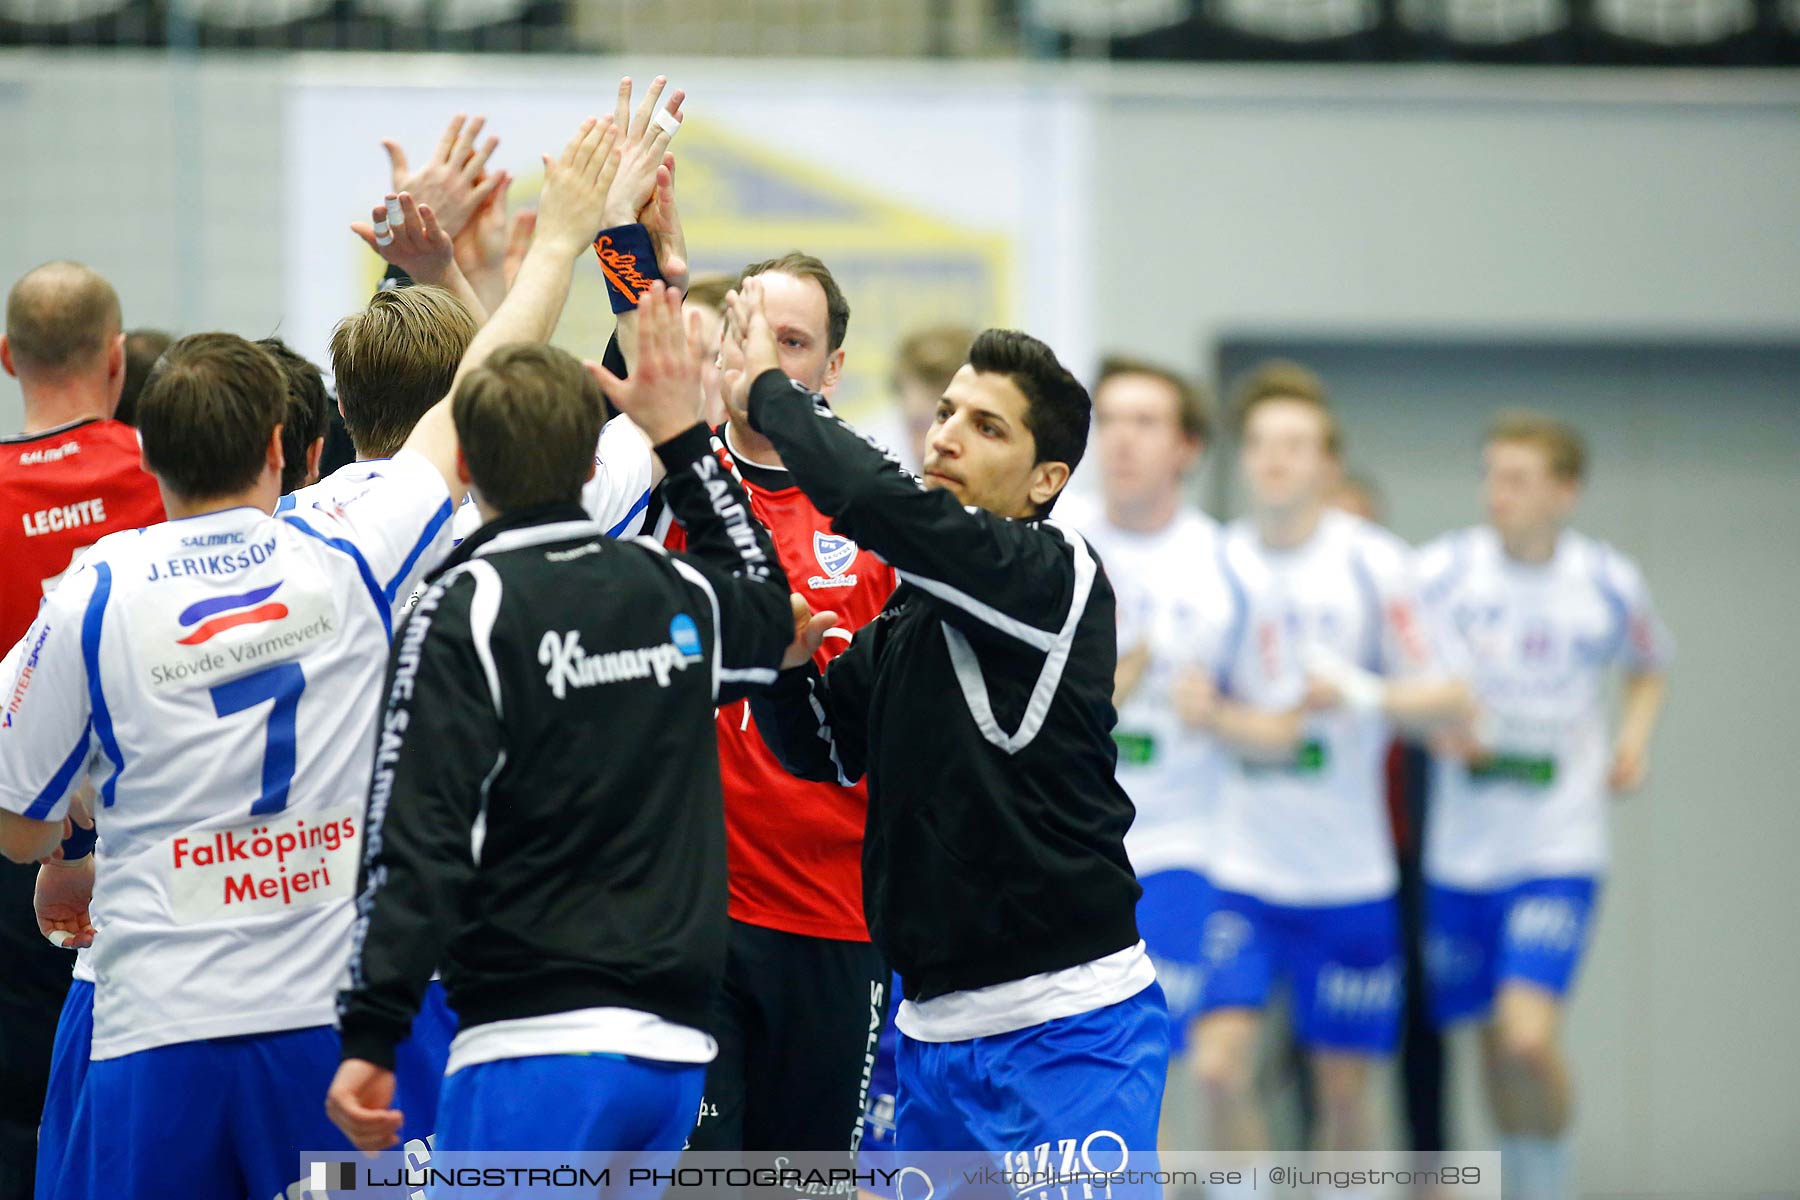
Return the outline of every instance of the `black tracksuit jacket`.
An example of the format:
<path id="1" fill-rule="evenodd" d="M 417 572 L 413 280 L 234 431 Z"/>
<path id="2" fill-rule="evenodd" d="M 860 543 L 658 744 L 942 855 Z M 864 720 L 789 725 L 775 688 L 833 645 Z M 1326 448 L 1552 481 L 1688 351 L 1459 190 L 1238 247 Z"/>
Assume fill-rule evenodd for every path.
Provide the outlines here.
<path id="1" fill-rule="evenodd" d="M 785 574 L 740 488 L 711 452 L 708 431 L 698 426 L 657 448 L 668 469 L 663 497 L 688 530 L 688 552 L 610 539 L 576 505 L 515 512 L 482 527 L 449 557 L 393 642 L 370 791 L 349 988 L 339 994 L 339 1021 L 344 1055 L 389 1066 L 437 966 L 462 1027 L 593 1007 L 625 1006 L 705 1031 L 725 962 L 727 877 L 714 709 L 771 680 L 793 632 Z"/>
<path id="2" fill-rule="evenodd" d="M 886 608 L 821 675 L 813 663 L 782 673 L 774 688 L 750 697 L 757 726 L 787 769 L 802 777 L 846 783 L 868 776 L 869 807 L 864 849 L 865 909 L 874 943 L 901 974 L 904 995 L 917 1001 L 1085 963 L 1136 944 L 1135 904 L 1141 892 L 1122 844 L 1135 810 L 1115 779 L 1112 693 L 1116 658 L 1114 596 L 1099 562 L 1077 533 L 1048 521 L 1016 521 L 962 506 L 948 490 L 923 490 L 892 459 L 836 417 L 824 401 L 774 370 L 753 382 L 750 423 L 773 442 L 791 476 L 836 529 L 896 567 L 902 583 Z"/>

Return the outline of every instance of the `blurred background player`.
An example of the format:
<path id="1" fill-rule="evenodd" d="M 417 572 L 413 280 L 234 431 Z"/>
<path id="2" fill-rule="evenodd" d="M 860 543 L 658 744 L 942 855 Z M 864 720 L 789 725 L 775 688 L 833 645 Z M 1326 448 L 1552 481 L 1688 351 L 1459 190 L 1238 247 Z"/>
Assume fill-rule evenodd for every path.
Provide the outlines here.
<path id="1" fill-rule="evenodd" d="M 696 1150 L 856 1150 L 870 1082 L 870 1032 L 886 1019 L 890 973 L 870 941 L 863 905 L 863 835 L 867 806 L 866 789 L 794 778 L 763 742 L 747 701 L 721 708 L 716 719 L 730 863 L 729 956 L 715 1024 L 721 1051 L 708 1072 L 706 1092 L 691 1144 Z M 816 611 L 834 611 L 838 621 L 814 656 L 821 672 L 882 609 L 897 586 L 893 568 L 835 529 L 788 473 L 772 443 L 749 426 L 747 411 L 736 407 L 714 434 L 715 451 L 743 485 L 757 521 L 768 529 L 789 576 L 789 587 Z M 760 281 L 782 369 L 813 391 L 829 397 L 841 376 L 850 308 L 831 271 L 819 259 L 797 252 L 747 266 L 739 280 Z M 728 369 L 743 369 L 737 344 L 727 343 L 721 360 Z M 679 526 L 667 539 L 673 549 L 687 544 Z"/>
<path id="2" fill-rule="evenodd" d="M 114 418 L 124 424 L 134 425 L 137 402 L 150 371 L 159 356 L 174 340 L 172 335 L 156 329 L 135 329 L 125 334 L 126 377 Z"/>
<path id="3" fill-rule="evenodd" d="M 1277 983 L 1290 983 L 1295 1031 L 1308 1050 L 1318 1122 L 1316 1141 L 1323 1149 L 1372 1149 L 1367 1109 L 1368 1076 L 1395 1048 L 1403 984 L 1394 856 L 1385 803 L 1384 767 L 1390 718 L 1425 724 L 1463 716 L 1468 701 L 1459 683 L 1431 678 L 1432 662 L 1414 611 L 1409 548 L 1392 535 L 1325 502 L 1341 471 L 1337 421 L 1316 378 L 1301 368 L 1277 363 L 1257 371 L 1240 391 L 1241 468 L 1248 491 L 1249 515 L 1229 528 L 1229 546 L 1258 565 L 1244 584 L 1253 613 L 1251 669 L 1243 673 L 1243 700 L 1272 705 L 1282 703 L 1280 659 L 1295 653 L 1308 674 L 1308 717 L 1298 747 L 1279 762 L 1246 761 L 1227 778 L 1212 863 L 1216 905 L 1206 924 L 1207 973 L 1199 1059 L 1219 1149 L 1266 1150 L 1268 1134 L 1253 1091 L 1254 1063 L 1264 1007 Z"/>
<path id="4" fill-rule="evenodd" d="M 1136 809 L 1125 846 L 1144 891 L 1137 908 L 1138 924 L 1170 1008 L 1172 1060 L 1187 1052 L 1188 1025 L 1199 1016 L 1203 982 L 1202 931 L 1211 901 L 1207 859 L 1215 837 L 1214 816 L 1222 781 L 1222 736 L 1260 753 L 1290 749 L 1298 728 L 1297 708 L 1259 713 L 1224 699 L 1246 645 L 1249 617 L 1239 568 L 1230 566 L 1219 525 L 1188 502 L 1183 484 L 1205 450 L 1210 428 L 1206 400 L 1197 385 L 1162 367 L 1116 356 L 1104 361 L 1094 391 L 1094 445 L 1100 477 L 1101 507 L 1070 503 L 1062 518 L 1080 528 L 1098 554 L 1117 597 L 1119 662 L 1115 678 L 1117 777 Z M 1164 1147 L 1199 1146 L 1198 1130 L 1170 1124 L 1179 1106 L 1165 1104 Z"/>
<path id="5" fill-rule="evenodd" d="M 8 293 L 0 365 L 18 380 L 24 403 L 24 431 L 0 439 L 0 636 L 0 653 L 11 649 L 28 629 L 44 597 L 82 551 L 107 533 L 162 521 L 164 506 L 154 478 L 142 471 L 136 435 L 113 418 L 128 371 L 118 295 L 105 279 L 77 262 L 52 262 L 24 275 Z M 8 966 L 0 974 L 0 1198 L 30 1196 L 54 1030 L 67 995 L 73 990 L 76 1011 L 85 1013 L 92 979 L 70 989 L 71 957 L 44 940 L 31 913 L 38 866 L 0 861 L 0 955 Z"/>
<path id="6" fill-rule="evenodd" d="M 1608 854 L 1607 795 L 1635 790 L 1645 778 L 1650 740 L 1662 708 L 1672 645 L 1637 566 L 1617 550 L 1567 527 L 1582 493 L 1587 453 L 1577 430 L 1547 415 L 1512 411 L 1495 419 L 1483 445 L 1485 525 L 1445 535 L 1422 552 L 1423 595 L 1433 630 L 1470 681 L 1481 708 L 1472 734 L 1442 738 L 1435 768 L 1425 861 L 1430 890 L 1430 961 L 1434 1009 L 1440 1023 L 1481 1020 L 1490 1099 L 1501 1135 L 1507 1195 L 1552 1200 L 1573 1194 L 1568 1142 L 1572 1091 L 1560 1039 L 1566 1000 L 1590 933 Z M 1608 745 L 1606 683 L 1615 667 L 1625 674 L 1620 729 Z"/>
<path id="7" fill-rule="evenodd" d="M 1423 836 L 1431 757 L 1419 740 L 1402 734 L 1391 742 L 1386 759 L 1386 790 L 1399 879 L 1398 896 L 1407 987 L 1402 1001 L 1399 1094 L 1411 1150 L 1422 1156 L 1436 1155 L 1447 1146 L 1445 1099 L 1446 1060 L 1443 1039 L 1431 1015 L 1429 987 L 1425 986 L 1426 903 L 1422 869 Z M 1378 525 L 1386 524 L 1382 488 L 1368 475 L 1346 469 L 1330 492 L 1330 505 Z M 1295 1056 L 1302 1096 L 1308 1110 L 1302 1125 L 1310 1131 L 1314 1126 L 1303 1053 Z M 1420 1167 L 1428 1170 L 1431 1160 L 1422 1157 Z"/>
<path id="8" fill-rule="evenodd" d="M 288 403 L 282 426 L 284 464 L 282 474 L 282 492 L 286 494 L 317 482 L 320 477 L 319 466 L 329 423 L 329 405 L 321 371 L 317 366 L 290 348 L 280 338 L 259 339 L 258 344 L 271 353 L 281 367 L 287 385 Z"/>
<path id="9" fill-rule="evenodd" d="M 895 350 L 890 376 L 893 406 L 871 424 L 870 434 L 898 455 L 903 465 L 915 475 L 920 471 L 939 399 L 948 383 L 965 362 L 976 331 L 963 326 L 942 325 L 916 329 L 903 337 Z"/>

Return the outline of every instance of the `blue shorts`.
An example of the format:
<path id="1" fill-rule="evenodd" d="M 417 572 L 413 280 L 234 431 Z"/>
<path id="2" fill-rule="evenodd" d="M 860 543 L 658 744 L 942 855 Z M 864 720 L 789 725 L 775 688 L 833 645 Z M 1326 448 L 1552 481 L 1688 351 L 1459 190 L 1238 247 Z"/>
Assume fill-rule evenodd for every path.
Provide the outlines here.
<path id="1" fill-rule="evenodd" d="M 1042 1146 L 1052 1153 L 1067 1140 L 1091 1156 L 1095 1170 L 1153 1167 L 1164 1087 L 1168 1068 L 1168 1012 L 1159 986 L 1153 983 L 1134 996 L 1104 1008 L 1035 1025 L 1009 1033 L 954 1042 L 922 1042 L 902 1035 L 898 1053 L 898 1148 L 901 1152 L 977 1150 L 1034 1154 Z M 1161 1196 L 1153 1183 L 1141 1189 L 1114 1186 L 1112 1200 L 1128 1195 Z"/>
<path id="2" fill-rule="evenodd" d="M 348 1142 L 325 1116 L 323 1099 L 340 1058 L 337 1034 L 329 1025 L 289 1031 L 180 1043 L 90 1063 L 54 1195 L 60 1200 L 108 1200 L 129 1194 L 135 1200 L 262 1200 L 286 1195 L 297 1175 L 303 1151 L 352 1151 Z"/>
<path id="3" fill-rule="evenodd" d="M 445 1077 L 440 1095 L 437 1149 L 444 1151 L 561 1151 L 594 1153 L 651 1150 L 679 1152 L 696 1123 L 706 1074 L 705 1064 L 669 1063 L 610 1054 L 573 1054 L 521 1057 L 474 1064 Z"/>
<path id="4" fill-rule="evenodd" d="M 432 980 L 427 987 L 420 1010 L 414 1017 L 410 1035 L 395 1051 L 396 1094 L 395 1105 L 403 1114 L 402 1140 L 428 1139 L 435 1130 L 439 1095 L 450 1046 L 458 1027 L 457 1017 L 448 1005 L 442 981 Z"/>
<path id="5" fill-rule="evenodd" d="M 77 1103 L 88 1069 L 91 1048 L 95 983 L 73 979 L 62 1008 L 54 1039 L 45 1100 L 38 1136 L 34 1200 L 51 1200 L 59 1194 L 55 1186 L 76 1117 Z"/>
<path id="6" fill-rule="evenodd" d="M 39 1142 L 36 1200 L 85 1195 L 93 1180 L 94 1162 L 83 1163 L 66 1178 L 61 1175 L 61 1164 L 77 1122 L 90 1120 L 82 1089 L 90 1070 L 94 984 L 74 980 L 59 1021 Z M 457 1020 L 446 1002 L 441 982 L 431 981 L 408 1039 L 396 1049 L 396 1105 L 403 1113 L 402 1142 L 430 1140 L 435 1126 L 438 1090 Z M 318 1068 L 308 1045 L 319 1041 L 315 1029 L 186 1043 L 139 1053 L 145 1055 L 187 1049 L 195 1060 L 206 1047 L 224 1048 L 262 1038 L 285 1038 L 291 1041 L 271 1050 L 269 1061 L 297 1063 L 303 1071 Z M 259 1158 L 253 1169 L 260 1174 L 277 1168 L 283 1182 L 267 1194 L 273 1197 L 291 1193 L 301 1150 L 340 1148 L 344 1141 L 334 1127 L 282 1121 L 252 1122 L 252 1139 L 261 1129 L 318 1128 L 325 1140 L 292 1146 L 292 1153 Z M 84 1141 L 82 1153 L 116 1154 L 117 1147 L 99 1148 L 99 1141 L 116 1142 L 130 1129 L 130 1123 L 113 1120 L 100 1108 L 101 1129 Z M 127 1069 L 158 1078 L 157 1072 L 174 1071 L 168 1055 Z M 329 1040 L 325 1086 L 335 1072 L 339 1055 L 334 1031 L 322 1030 Z M 221 1070 L 240 1060 L 259 1070 L 264 1056 L 221 1054 L 217 1060 Z M 306 1104 L 307 1100 L 296 1087 L 272 1091 L 281 1104 Z M 154 1086 L 131 1084 L 131 1095 L 154 1095 Z M 158 1194 L 133 1179 L 133 1196 Z M 107 1063 L 126 1063 L 141 1057 L 129 1054 Z M 108 1087 L 124 1086 L 114 1077 Z M 196 1185 L 195 1195 L 207 1194 Z"/>
<path id="7" fill-rule="evenodd" d="M 1206 1013 L 1228 1008 L 1264 1008 L 1277 981 L 1290 984 L 1295 1034 L 1307 1048 L 1384 1056 L 1396 1050 L 1403 997 L 1404 966 L 1397 899 L 1392 897 L 1356 904 L 1325 906 L 1287 906 L 1268 903 L 1247 895 L 1216 888 L 1214 905 L 1202 935 L 1207 964 L 1202 1010 Z"/>
<path id="8" fill-rule="evenodd" d="M 1158 983 L 1162 987 L 1169 1010 L 1171 1055 L 1179 1056 L 1186 1051 L 1189 1025 L 1200 1015 L 1205 976 L 1201 934 L 1215 889 L 1203 876 L 1191 871 L 1178 869 L 1153 873 L 1140 878 L 1143 894 L 1137 905 L 1137 924 L 1156 969 Z"/>
<path id="9" fill-rule="evenodd" d="M 1591 928 L 1600 888 L 1593 877 L 1567 877 L 1530 880 L 1494 891 L 1466 891 L 1432 883 L 1427 892 L 1427 959 L 1434 1019 L 1440 1026 L 1487 1014 L 1500 987 L 1507 981 L 1526 981 L 1562 997 L 1572 985 Z"/>

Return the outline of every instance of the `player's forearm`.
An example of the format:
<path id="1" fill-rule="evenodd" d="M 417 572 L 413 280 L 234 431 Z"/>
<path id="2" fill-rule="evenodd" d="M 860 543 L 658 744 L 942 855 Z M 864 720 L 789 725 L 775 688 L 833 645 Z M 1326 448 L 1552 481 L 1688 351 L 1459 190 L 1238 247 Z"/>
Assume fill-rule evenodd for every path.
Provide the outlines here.
<path id="1" fill-rule="evenodd" d="M 1380 707 L 1383 715 L 1396 724 L 1414 732 L 1428 732 L 1470 717 L 1474 710 L 1473 698 L 1466 684 L 1454 678 L 1406 679 L 1389 681 L 1383 689 Z"/>
<path id="2" fill-rule="evenodd" d="M 547 242 L 534 242 L 507 297 L 473 339 L 457 369 L 456 381 L 479 366 L 499 347 L 519 343 L 546 343 L 556 328 L 570 290 L 574 256 L 565 246 Z"/>
<path id="3" fill-rule="evenodd" d="M 751 425 L 772 441 L 790 475 L 819 511 L 832 518 L 834 529 L 881 557 L 913 584 L 946 603 L 953 619 L 1001 629 L 1041 649 L 1062 628 L 1081 576 L 1074 544 L 1058 532 L 965 507 L 950 490 L 924 490 L 889 456 L 828 410 L 821 399 L 794 384 L 778 369 L 768 370 L 753 383 L 748 400 Z"/>
<path id="4" fill-rule="evenodd" d="M 485 324 L 498 302 L 490 304 L 453 260 L 447 269 L 435 284 L 454 295 L 469 311 L 478 327 Z M 502 288 L 501 299 L 505 295 Z"/>
<path id="5" fill-rule="evenodd" d="M 1630 748 L 1640 754 L 1647 750 L 1658 722 L 1666 698 L 1667 676 L 1660 673 L 1639 673 L 1628 676 L 1624 685 L 1620 724 L 1617 741 L 1620 746 Z"/>
<path id="6" fill-rule="evenodd" d="M 0 855 L 16 863 L 27 864 L 48 857 L 62 841 L 62 822 L 35 820 L 10 811 L 0 811 Z"/>
<path id="7" fill-rule="evenodd" d="M 837 741 L 840 735 L 832 722 L 829 690 L 815 663 L 809 661 L 798 667 L 781 672 L 773 685 L 748 697 L 755 725 L 766 746 L 789 774 L 801 779 L 849 786 L 862 776 L 860 767 Z"/>
<path id="8" fill-rule="evenodd" d="M 495 312 L 504 301 L 507 291 L 504 269 L 501 265 L 484 266 L 474 267 L 462 272 L 468 286 L 481 306 L 477 316 L 478 324 L 484 322 L 488 314 Z"/>
<path id="9" fill-rule="evenodd" d="M 1211 728 L 1215 736 L 1235 750 L 1253 757 L 1271 757 L 1285 755 L 1298 745 L 1304 725 L 1304 713 L 1299 709 L 1279 711 L 1264 710 L 1229 701 L 1221 701 L 1213 713 Z"/>
<path id="10" fill-rule="evenodd" d="M 688 553 L 728 572 L 773 583 L 786 614 L 787 581 L 768 531 L 751 515 L 749 499 L 741 487 L 712 452 L 710 433 L 698 423 L 656 446 L 656 453 L 668 472 L 662 487 L 665 501 L 686 530 Z"/>

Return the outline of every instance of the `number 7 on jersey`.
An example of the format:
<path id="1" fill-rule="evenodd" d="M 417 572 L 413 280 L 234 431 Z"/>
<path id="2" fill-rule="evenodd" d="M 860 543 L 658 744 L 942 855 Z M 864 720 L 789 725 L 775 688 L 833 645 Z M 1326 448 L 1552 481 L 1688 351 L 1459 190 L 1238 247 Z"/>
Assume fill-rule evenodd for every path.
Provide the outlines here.
<path id="1" fill-rule="evenodd" d="M 250 807 L 252 817 L 282 812 L 287 803 L 296 764 L 296 729 L 298 704 L 306 682 L 300 664 L 289 662 L 262 670 L 210 689 L 216 715 L 222 718 L 248 709 L 266 701 L 274 701 L 268 720 L 261 781 L 261 797 Z"/>

